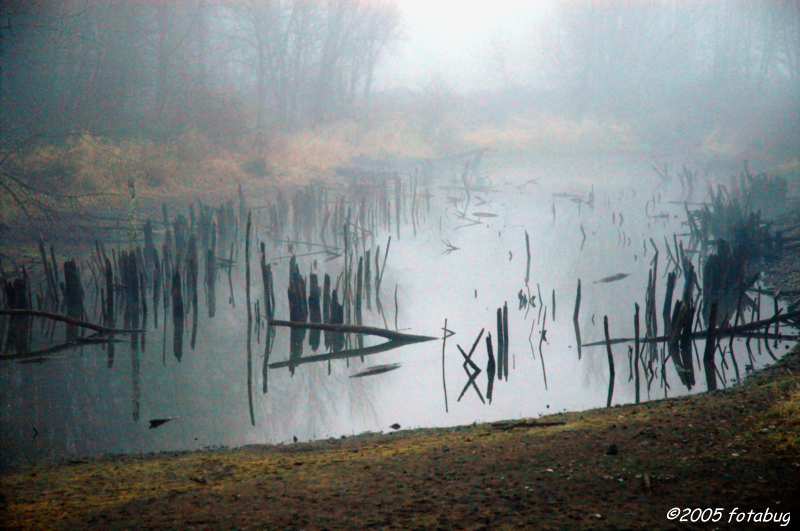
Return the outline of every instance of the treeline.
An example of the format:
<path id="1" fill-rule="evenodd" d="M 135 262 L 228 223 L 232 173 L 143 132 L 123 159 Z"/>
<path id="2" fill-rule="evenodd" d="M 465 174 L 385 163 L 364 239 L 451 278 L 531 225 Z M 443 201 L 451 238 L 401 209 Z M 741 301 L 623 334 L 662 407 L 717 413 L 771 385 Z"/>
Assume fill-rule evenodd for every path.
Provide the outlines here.
<path id="1" fill-rule="evenodd" d="M 6 133 L 93 131 L 103 133 L 139 131 L 165 133 L 196 127 L 209 135 L 232 136 L 249 129 L 263 134 L 269 130 L 287 131 L 343 117 L 369 100 L 376 65 L 400 35 L 400 13 L 393 0 L 249 0 L 197 0 L 177 2 L 166 0 L 38 0 L 34 2 L 11 1 L 0 4 L 0 118 Z"/>
<path id="2" fill-rule="evenodd" d="M 541 30 L 539 55 L 547 58 L 538 64 L 562 92 L 575 115 L 591 114 L 610 115 L 629 120 L 661 113 L 662 116 L 691 117 L 705 123 L 726 119 L 739 120 L 743 114 L 791 110 L 796 114 L 799 103 L 797 88 L 800 84 L 800 4 L 795 0 L 775 0 L 756 2 L 741 0 L 714 0 L 642 2 L 577 0 L 555 3 L 552 19 Z"/>

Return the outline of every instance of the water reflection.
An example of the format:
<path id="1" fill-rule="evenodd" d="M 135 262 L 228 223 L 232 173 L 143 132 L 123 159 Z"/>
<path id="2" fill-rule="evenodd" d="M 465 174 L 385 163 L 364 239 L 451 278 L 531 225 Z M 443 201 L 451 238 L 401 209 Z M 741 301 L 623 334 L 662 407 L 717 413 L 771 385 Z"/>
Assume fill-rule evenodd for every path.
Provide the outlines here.
<path id="1" fill-rule="evenodd" d="M 697 267 L 704 250 L 679 224 L 684 205 L 671 205 L 653 193 L 644 206 L 629 185 L 595 190 L 575 167 L 572 181 L 551 181 L 538 176 L 566 172 L 565 167 L 508 169 L 490 183 L 474 154 L 446 161 L 420 163 L 420 172 L 376 173 L 345 188 L 305 187 L 282 191 L 263 207 L 240 205 L 238 217 L 230 200 L 217 207 L 200 204 L 199 215 L 177 215 L 144 224 L 144 250 L 97 245 L 94 253 L 66 268 L 84 292 L 71 303 L 79 319 L 148 332 L 128 333 L 123 343 L 94 344 L 78 329 L 24 315 L 3 315 L 2 402 L 2 461 L 83 453 L 144 451 L 323 437 L 377 429 L 399 420 L 403 426 L 436 426 L 537 415 L 543 412 L 627 402 L 730 384 L 730 363 L 739 379 L 737 356 L 754 368 L 767 360 L 749 347 L 752 338 L 766 349 L 793 337 L 792 330 L 741 329 L 742 325 L 773 311 L 772 300 L 748 299 L 742 288 L 720 298 L 715 341 L 705 341 L 704 271 Z M 29 272 L 22 269 L 3 278 L 6 309 L 31 308 Z M 55 308 L 56 257 L 52 253 L 35 273 L 43 307 Z M 29 354 L 44 361 L 63 354 L 63 363 L 9 363 Z M 260 274 L 250 278 L 251 246 L 257 245 Z M 191 313 L 190 355 L 183 356 L 187 311 Z M 458 406 L 447 404 L 447 383 L 459 389 Z M 184 419 L 150 431 L 149 423 L 180 416 Z M 28 423 L 29 418 L 42 434 L 32 446 Z M 161 360 L 147 349 L 146 339 L 161 345 Z M 384 340 L 348 326 L 382 330 Z M 444 321 L 442 343 L 428 336 Z M 573 322 L 558 313 L 574 302 Z M 626 182 L 641 169 L 630 165 L 621 178 Z M 204 297 L 198 297 L 202 262 Z M 508 301 L 518 301 L 518 311 L 508 311 Z M 441 253 L 442 242 L 459 252 Z M 608 316 L 608 341 L 605 337 L 603 316 Z M 289 318 L 289 331 L 279 324 Z"/>

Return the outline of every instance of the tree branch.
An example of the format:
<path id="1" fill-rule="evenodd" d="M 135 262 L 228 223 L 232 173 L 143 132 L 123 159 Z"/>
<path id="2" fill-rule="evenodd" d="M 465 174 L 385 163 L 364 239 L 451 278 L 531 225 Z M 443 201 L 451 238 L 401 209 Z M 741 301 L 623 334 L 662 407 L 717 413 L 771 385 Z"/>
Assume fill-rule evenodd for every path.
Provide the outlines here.
<path id="1" fill-rule="evenodd" d="M 72 325 L 93 330 L 102 334 L 138 333 L 147 331 L 144 329 L 120 329 L 110 328 L 55 313 L 42 311 L 32 310 L 17 309 L 15 310 L 0 310 L 0 315 L 21 316 L 28 316 L 45 318 L 66 323 Z"/>

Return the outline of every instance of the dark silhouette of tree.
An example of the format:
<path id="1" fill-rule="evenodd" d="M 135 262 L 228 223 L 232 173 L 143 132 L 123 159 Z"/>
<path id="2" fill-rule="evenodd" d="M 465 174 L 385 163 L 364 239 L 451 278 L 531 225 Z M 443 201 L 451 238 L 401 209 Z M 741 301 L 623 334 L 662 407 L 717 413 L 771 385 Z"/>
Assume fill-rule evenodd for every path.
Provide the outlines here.
<path id="1" fill-rule="evenodd" d="M 389 0 L 345 0 L 321 3 L 309 0 L 227 1 L 110 0 L 88 4 L 83 0 L 43 1 L 31 2 L 11 1 L 0 4 L 0 106 L 5 122 L 28 127 L 26 133 L 90 131 L 106 134 L 154 133 L 161 136 L 194 127 L 211 127 L 224 118 L 224 102 L 243 101 L 253 119 L 250 125 L 262 142 L 268 129 L 290 130 L 342 117 L 366 101 L 371 90 L 375 66 L 399 37 L 400 17 L 396 4 Z"/>

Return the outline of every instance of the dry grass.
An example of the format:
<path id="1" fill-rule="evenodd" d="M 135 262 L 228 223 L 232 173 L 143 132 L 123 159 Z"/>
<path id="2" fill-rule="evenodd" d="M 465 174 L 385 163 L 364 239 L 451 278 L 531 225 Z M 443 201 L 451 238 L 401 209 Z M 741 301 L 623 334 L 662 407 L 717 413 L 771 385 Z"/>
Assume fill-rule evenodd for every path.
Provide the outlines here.
<path id="1" fill-rule="evenodd" d="M 544 114 L 534 116 L 514 118 L 499 126 L 488 126 L 465 135 L 465 141 L 470 144 L 484 146 L 503 152 L 546 152 L 556 154 L 567 154 L 574 153 L 587 154 L 603 152 L 622 152 L 634 150 L 638 142 L 631 126 L 616 122 L 601 122 L 592 118 L 586 118 L 578 122 L 562 117 Z"/>
<path id="2" fill-rule="evenodd" d="M 132 179 L 141 198 L 170 196 L 215 197 L 234 195 L 239 185 L 270 186 L 291 183 L 303 184 L 313 179 L 330 179 L 335 177 L 335 168 L 355 157 L 387 158 L 396 157 L 422 157 L 436 155 L 435 148 L 421 136 L 418 123 L 399 115 L 381 117 L 380 121 L 367 126 L 355 121 L 340 122 L 299 132 L 271 135 L 263 150 L 258 150 L 256 138 L 244 138 L 234 147 L 222 146 L 196 131 L 188 131 L 176 137 L 157 140 L 142 138 L 115 139 L 84 134 L 56 143 L 39 145 L 11 159 L 5 167 L 38 189 L 66 196 L 106 195 L 124 203 L 129 197 L 128 182 Z M 12 224 L 22 213 L 7 195 L 0 199 L 5 223 Z"/>
<path id="3" fill-rule="evenodd" d="M 141 198 L 159 200 L 165 197 L 185 197 L 209 200 L 233 196 L 241 184 L 250 192 L 257 192 L 288 183 L 304 184 L 315 179 L 335 179 L 335 169 L 354 158 L 391 159 L 430 157 L 461 150 L 487 146 L 502 155 L 524 152 L 556 154 L 635 153 L 643 144 L 633 125 L 588 117 L 580 121 L 544 113 L 516 116 L 501 124 L 476 126 L 463 122 L 453 109 L 432 100 L 422 104 L 399 101 L 388 101 L 373 105 L 356 118 L 297 132 L 271 134 L 262 150 L 254 137 L 241 139 L 236 146 L 222 145 L 194 129 L 162 140 L 143 138 L 116 139 L 87 135 L 78 136 L 53 144 L 43 144 L 8 162 L 12 170 L 40 189 L 67 196 L 105 194 L 92 204 L 93 208 L 124 208 L 129 200 L 128 181 L 132 179 Z M 739 149 L 739 139 L 718 127 L 708 135 L 697 149 L 708 154 L 725 154 Z M 13 226 L 22 213 L 7 194 L 0 196 L 0 222 Z M 785 167 L 788 173 L 798 174 L 797 160 Z M 75 208 L 87 208 L 80 201 Z"/>
<path id="4" fill-rule="evenodd" d="M 222 182 L 243 178 L 235 152 L 215 146 L 199 133 L 190 131 L 176 138 L 159 141 L 144 139 L 131 139 L 119 141 L 86 135 L 80 137 L 65 155 L 74 161 L 78 185 L 88 188 L 121 190 L 126 188 L 129 179 L 133 179 L 141 191 L 157 189 L 161 192 L 179 191 L 187 187 L 203 188 L 208 185 L 218 185 Z"/>
<path id="5" fill-rule="evenodd" d="M 89 208 L 106 212 L 125 212 L 130 201 L 128 182 L 133 179 L 139 199 L 156 203 L 167 197 L 195 198 L 215 202 L 221 197 L 233 197 L 241 184 L 251 192 L 289 183 L 304 184 L 313 179 L 334 179 L 336 167 L 355 157 L 379 158 L 432 156 L 436 154 L 435 145 L 420 134 L 420 124 L 399 112 L 381 116 L 375 122 L 366 120 L 340 122 L 299 132 L 271 135 L 261 151 L 254 137 L 244 138 L 235 146 L 224 146 L 209 139 L 200 132 L 191 130 L 174 137 L 157 140 L 142 138 L 116 139 L 85 134 L 50 143 L 42 143 L 10 158 L 2 168 L 40 190 L 59 195 L 49 201 L 61 212 L 67 214 Z M 9 194 L 0 194 L 0 222 L 14 227 L 27 217 Z M 62 197 L 78 197 L 83 199 L 66 203 Z"/>
<path id="6" fill-rule="evenodd" d="M 336 167 L 346 164 L 348 160 L 358 157 L 382 158 L 401 157 L 422 157 L 435 155 L 434 149 L 424 141 L 415 129 L 413 122 L 402 118 L 396 120 L 386 120 L 374 125 L 364 126 L 354 121 L 340 122 L 305 131 L 274 137 L 270 144 L 269 159 L 286 181 L 303 183 L 314 178 L 331 178 Z"/>
<path id="7" fill-rule="evenodd" d="M 765 418 L 772 423 L 767 429 L 770 434 L 770 438 L 774 445 L 784 451 L 796 453 L 800 452 L 800 382 L 796 377 L 789 387 L 788 395 L 785 400 L 771 407 Z"/>

